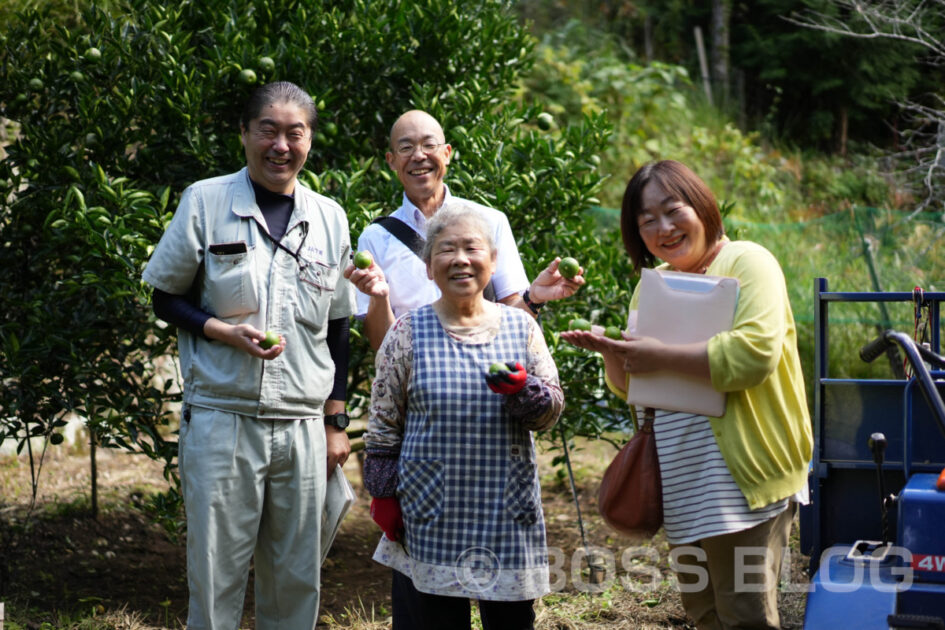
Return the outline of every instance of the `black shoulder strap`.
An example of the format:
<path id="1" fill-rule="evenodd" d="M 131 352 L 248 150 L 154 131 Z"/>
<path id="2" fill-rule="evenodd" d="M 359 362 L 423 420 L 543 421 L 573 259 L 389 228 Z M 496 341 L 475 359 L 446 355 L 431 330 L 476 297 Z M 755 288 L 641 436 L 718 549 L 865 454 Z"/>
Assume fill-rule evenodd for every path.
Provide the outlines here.
<path id="1" fill-rule="evenodd" d="M 371 222 L 379 224 L 411 250 L 417 257 L 422 257 L 422 249 L 426 240 L 404 222 L 392 216 L 382 216 L 375 219 Z M 496 302 L 496 295 L 492 280 L 491 280 L 484 290 L 484 298 L 489 301 Z"/>
<path id="2" fill-rule="evenodd" d="M 392 216 L 384 216 L 374 219 L 373 223 L 378 223 L 399 240 L 419 257 L 422 256 L 422 251 L 424 244 L 424 238 L 411 228 L 404 222 Z"/>

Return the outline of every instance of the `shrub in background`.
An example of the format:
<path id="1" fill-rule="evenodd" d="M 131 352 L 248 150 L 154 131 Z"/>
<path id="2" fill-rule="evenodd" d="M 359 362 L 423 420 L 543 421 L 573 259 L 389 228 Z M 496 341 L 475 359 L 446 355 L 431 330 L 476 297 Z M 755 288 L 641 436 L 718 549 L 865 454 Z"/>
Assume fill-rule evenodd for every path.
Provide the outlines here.
<path id="1" fill-rule="evenodd" d="M 7 271 L 0 282 L 3 393 L 0 397 L 0 437 L 25 445 L 27 436 L 51 435 L 70 409 L 85 414 L 95 443 L 144 451 L 163 460 L 173 481 L 176 445 L 166 404 L 177 397 L 172 381 L 154 382 L 155 362 L 173 348 L 173 332 L 154 321 L 140 275 L 185 186 L 195 180 L 235 170 L 244 164 L 238 136 L 238 112 L 256 83 L 288 79 L 310 91 L 318 104 L 320 120 L 304 180 L 344 204 L 355 237 L 372 218 L 399 205 L 398 184 L 383 160 L 389 126 L 404 109 L 422 107 L 440 118 L 456 151 L 449 182 L 454 192 L 500 208 L 509 215 L 531 277 L 556 254 L 575 254 L 589 270 L 591 284 L 574 302 L 546 309 L 549 337 L 565 315 L 557 310 L 598 311 L 618 298 L 610 261 L 584 212 L 593 204 L 602 179 L 596 159 L 610 131 L 604 116 L 594 112 L 541 131 L 535 123 L 543 107 L 514 100 L 515 83 L 532 64 L 534 41 L 520 26 L 506 1 L 484 0 L 456 5 L 427 0 L 413 2 L 212 0 L 199 3 L 165 3 L 152 0 L 81 4 L 71 20 L 65 3 L 17 13 L 0 34 L 0 115 L 15 122 L 17 134 L 0 163 L 0 262 Z M 372 366 L 365 342 L 355 339 L 351 375 L 354 407 L 363 408 Z M 569 432 L 598 430 L 602 416 L 573 402 L 564 423 Z M 563 381 L 581 383 L 591 358 L 562 352 L 559 363 Z M 594 382 L 568 389 L 570 400 L 588 399 L 600 386 L 594 369 Z"/>

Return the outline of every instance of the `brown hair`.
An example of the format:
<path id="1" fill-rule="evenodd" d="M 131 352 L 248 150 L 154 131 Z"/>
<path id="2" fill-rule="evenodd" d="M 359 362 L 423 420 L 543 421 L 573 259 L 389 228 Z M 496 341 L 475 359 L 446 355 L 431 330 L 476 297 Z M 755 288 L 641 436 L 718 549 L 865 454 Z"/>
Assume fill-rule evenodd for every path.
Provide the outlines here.
<path id="1" fill-rule="evenodd" d="M 658 183 L 670 195 L 692 207 L 705 228 L 706 243 L 713 244 L 725 234 L 721 217 L 715 197 L 703 180 L 684 164 L 673 160 L 664 160 L 645 164 L 635 173 L 628 183 L 623 197 L 620 221 L 622 237 L 626 251 L 635 269 L 654 266 L 656 258 L 646 247 L 640 234 L 638 222 L 638 217 L 642 209 L 642 192 L 646 185 L 652 181 Z"/>

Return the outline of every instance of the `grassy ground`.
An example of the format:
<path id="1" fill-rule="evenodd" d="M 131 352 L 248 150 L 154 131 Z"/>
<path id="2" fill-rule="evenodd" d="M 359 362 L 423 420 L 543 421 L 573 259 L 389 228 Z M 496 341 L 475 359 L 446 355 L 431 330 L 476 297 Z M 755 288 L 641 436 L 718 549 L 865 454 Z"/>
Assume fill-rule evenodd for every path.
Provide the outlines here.
<path id="1" fill-rule="evenodd" d="M 29 466 L 24 457 L 0 457 L 0 602 L 5 602 L 5 630 L 66 628 L 123 629 L 184 628 L 186 616 L 185 560 L 183 542 L 172 540 L 139 510 L 143 495 L 163 488 L 160 466 L 142 456 L 113 452 L 102 453 L 99 460 L 102 510 L 97 521 L 88 517 L 88 456 L 55 449 L 43 468 L 38 502 L 27 522 L 25 515 L 31 493 Z M 598 480 L 615 450 L 605 442 L 584 442 L 572 453 L 587 543 L 608 558 L 610 564 L 602 584 L 591 584 L 568 480 L 550 466 L 551 454 L 543 453 L 543 493 L 555 591 L 535 603 L 539 630 L 689 628 L 668 564 L 668 546 L 661 533 L 652 539 L 636 540 L 615 536 L 596 513 L 596 497 Z M 344 524 L 323 571 L 323 598 L 319 628 L 363 630 L 386 628 L 390 625 L 389 571 L 370 560 L 379 534 L 367 511 L 367 496 L 364 492 Z M 800 628 L 803 616 L 804 557 L 794 552 L 780 605 L 784 628 Z M 244 610 L 243 628 L 254 628 L 251 585 Z M 356 488 L 360 488 L 360 471 L 354 458 L 344 469 Z"/>

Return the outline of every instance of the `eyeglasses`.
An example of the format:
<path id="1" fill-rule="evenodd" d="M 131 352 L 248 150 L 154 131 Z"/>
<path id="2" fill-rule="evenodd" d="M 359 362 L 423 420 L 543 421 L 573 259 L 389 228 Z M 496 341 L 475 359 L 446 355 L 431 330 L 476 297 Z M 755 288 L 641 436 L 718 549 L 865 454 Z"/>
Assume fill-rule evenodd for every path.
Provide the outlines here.
<path id="1" fill-rule="evenodd" d="M 418 147 L 424 155 L 430 155 L 446 144 L 445 142 L 441 143 L 425 142 L 419 145 L 411 144 L 401 144 L 396 149 L 396 153 L 401 156 L 406 157 L 414 154 Z"/>

